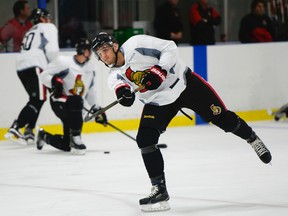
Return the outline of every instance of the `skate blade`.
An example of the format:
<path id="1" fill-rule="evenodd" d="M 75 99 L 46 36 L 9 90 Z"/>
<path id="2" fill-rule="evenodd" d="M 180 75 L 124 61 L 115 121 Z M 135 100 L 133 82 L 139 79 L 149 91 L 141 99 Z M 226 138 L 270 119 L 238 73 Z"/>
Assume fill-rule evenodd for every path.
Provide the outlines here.
<path id="1" fill-rule="evenodd" d="M 170 210 L 170 206 L 168 202 L 166 201 L 161 201 L 163 202 L 154 203 L 156 204 L 151 204 L 141 205 L 141 210 L 144 212 L 151 212 L 166 211 Z"/>
<path id="2" fill-rule="evenodd" d="M 25 146 L 27 145 L 27 141 L 23 138 L 17 138 L 14 134 L 10 133 L 7 133 L 3 136 L 8 140 L 18 144 L 25 145 Z"/>
<path id="3" fill-rule="evenodd" d="M 86 151 L 85 149 L 82 150 L 71 148 L 70 152 L 72 156 L 73 155 L 85 155 Z"/>

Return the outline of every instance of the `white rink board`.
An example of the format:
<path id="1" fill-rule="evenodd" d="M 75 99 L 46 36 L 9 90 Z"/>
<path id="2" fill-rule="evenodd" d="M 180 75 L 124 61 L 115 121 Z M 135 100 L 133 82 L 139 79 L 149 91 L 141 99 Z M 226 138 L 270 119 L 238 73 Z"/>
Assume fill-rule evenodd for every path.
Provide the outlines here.
<path id="1" fill-rule="evenodd" d="M 226 45 L 208 46 L 207 50 L 208 62 L 208 79 L 225 102 L 228 108 L 238 111 L 243 111 L 263 109 L 280 106 L 288 101 L 287 87 L 288 74 L 286 71 L 288 67 L 287 55 L 288 43 L 266 43 L 268 44 L 230 45 Z M 0 76 L 0 96 L 2 100 L 0 109 L 1 117 L 0 128 L 9 127 L 13 121 L 18 115 L 23 106 L 27 103 L 28 97 L 15 71 L 15 59 L 18 54 L 0 54 L 1 71 Z M 116 99 L 114 93 L 109 90 L 107 86 L 107 82 L 108 68 L 93 57 L 98 77 L 98 89 L 101 93 L 99 97 L 100 106 L 106 106 Z M 106 112 L 110 119 L 134 119 L 139 117 L 143 105 L 137 101 L 132 107 L 128 108 L 117 105 Z M 51 111 L 49 102 L 47 100 L 42 110 L 38 122 L 40 124 L 55 124 L 60 122 Z M 185 63 L 193 69 L 194 65 L 193 58 L 193 47 L 179 47 L 180 55 Z M 75 52 L 66 52 L 61 53 L 70 55 Z"/>
<path id="2" fill-rule="evenodd" d="M 210 46 L 207 51 L 208 55 L 208 80 L 225 102 L 228 108 L 237 111 L 256 110 L 274 107 L 279 107 L 288 102 L 287 85 L 288 72 L 287 74 L 288 59 L 287 55 L 288 43 L 267 43 L 263 44 L 253 44 L 243 45 L 239 44 L 226 46 Z"/>

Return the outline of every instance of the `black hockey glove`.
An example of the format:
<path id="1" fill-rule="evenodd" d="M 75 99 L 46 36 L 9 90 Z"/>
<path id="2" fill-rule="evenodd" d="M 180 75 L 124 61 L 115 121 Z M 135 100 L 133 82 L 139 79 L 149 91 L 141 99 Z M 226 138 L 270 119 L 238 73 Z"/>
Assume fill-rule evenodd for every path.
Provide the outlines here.
<path id="1" fill-rule="evenodd" d="M 100 114 L 95 117 L 95 122 L 101 124 L 102 124 L 106 127 L 108 122 L 107 117 L 105 113 L 105 112 L 101 114 Z M 97 112 L 102 108 L 100 107 L 98 108 L 94 108 L 92 114 L 96 113 Z"/>
<path id="2" fill-rule="evenodd" d="M 63 86 L 64 81 L 59 77 L 58 76 L 54 76 L 52 79 L 52 96 L 54 96 L 56 98 L 60 98 L 62 96 Z"/>
<path id="3" fill-rule="evenodd" d="M 166 78 L 167 74 L 166 70 L 162 69 L 160 66 L 156 65 L 152 67 L 151 67 L 149 72 L 145 75 L 141 82 L 142 86 L 143 84 L 147 90 L 153 90 L 157 89 Z"/>
<path id="4" fill-rule="evenodd" d="M 133 102 L 134 104 L 135 97 L 135 93 L 131 92 L 131 90 L 129 86 L 130 85 L 122 84 L 124 85 L 120 85 L 116 90 L 116 93 L 117 99 L 123 98 L 118 102 L 122 105 L 128 107 L 132 106 Z"/>

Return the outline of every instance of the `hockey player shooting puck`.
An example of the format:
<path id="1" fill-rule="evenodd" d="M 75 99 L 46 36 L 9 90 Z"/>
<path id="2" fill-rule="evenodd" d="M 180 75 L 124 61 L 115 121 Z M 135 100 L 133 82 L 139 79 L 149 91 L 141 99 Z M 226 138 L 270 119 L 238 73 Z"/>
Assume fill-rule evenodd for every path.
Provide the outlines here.
<path id="1" fill-rule="evenodd" d="M 110 151 L 104 151 L 104 154 L 110 154 Z"/>

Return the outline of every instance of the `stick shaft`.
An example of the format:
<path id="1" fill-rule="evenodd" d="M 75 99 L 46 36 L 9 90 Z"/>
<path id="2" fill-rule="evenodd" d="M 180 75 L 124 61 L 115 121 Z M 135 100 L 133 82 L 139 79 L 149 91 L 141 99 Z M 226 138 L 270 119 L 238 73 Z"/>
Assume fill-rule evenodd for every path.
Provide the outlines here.
<path id="1" fill-rule="evenodd" d="M 136 139 L 125 132 L 119 128 L 112 124 L 108 122 L 107 125 L 111 126 L 113 128 L 123 134 L 136 142 Z M 167 144 L 157 144 L 158 148 L 167 148 Z"/>
<path id="2" fill-rule="evenodd" d="M 193 118 L 191 117 L 185 112 L 181 109 L 180 108 L 180 112 L 185 115 L 185 116 L 191 120 L 193 120 Z"/>
<path id="3" fill-rule="evenodd" d="M 93 118 L 94 118 L 99 115 L 100 115 L 106 111 L 107 110 L 118 104 L 121 100 L 123 100 L 124 97 L 121 97 L 105 107 L 99 110 L 95 113 L 89 116 L 89 111 L 87 114 L 84 119 L 85 122 L 89 121 Z M 145 86 L 141 86 L 137 88 L 132 92 L 135 93 L 145 88 Z"/>
<path id="4" fill-rule="evenodd" d="M 125 135 L 131 139 L 135 141 L 136 141 L 136 139 L 128 134 L 117 127 L 112 124 L 108 122 L 107 125 L 111 126 L 113 128 L 121 133 Z"/>

